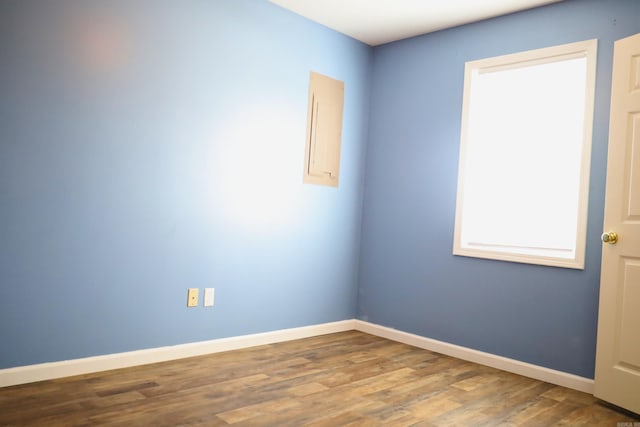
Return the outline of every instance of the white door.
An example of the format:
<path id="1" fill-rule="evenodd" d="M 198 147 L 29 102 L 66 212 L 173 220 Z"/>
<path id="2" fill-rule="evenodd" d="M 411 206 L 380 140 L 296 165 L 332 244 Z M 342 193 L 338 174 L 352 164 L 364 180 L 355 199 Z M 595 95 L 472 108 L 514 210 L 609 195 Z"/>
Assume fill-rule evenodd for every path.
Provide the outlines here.
<path id="1" fill-rule="evenodd" d="M 640 414 L 640 34 L 615 42 L 614 55 L 609 144 L 602 260 L 595 383 L 594 396 Z"/>

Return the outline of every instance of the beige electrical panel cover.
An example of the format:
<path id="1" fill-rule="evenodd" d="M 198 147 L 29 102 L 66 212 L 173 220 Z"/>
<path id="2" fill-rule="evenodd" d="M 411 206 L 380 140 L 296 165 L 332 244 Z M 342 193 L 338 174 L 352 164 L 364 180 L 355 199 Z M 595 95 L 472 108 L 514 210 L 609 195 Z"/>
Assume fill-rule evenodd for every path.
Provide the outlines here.
<path id="1" fill-rule="evenodd" d="M 344 82 L 311 71 L 310 76 L 308 112 L 304 172 L 304 182 L 321 185 L 338 186 L 340 159 L 344 89 Z"/>

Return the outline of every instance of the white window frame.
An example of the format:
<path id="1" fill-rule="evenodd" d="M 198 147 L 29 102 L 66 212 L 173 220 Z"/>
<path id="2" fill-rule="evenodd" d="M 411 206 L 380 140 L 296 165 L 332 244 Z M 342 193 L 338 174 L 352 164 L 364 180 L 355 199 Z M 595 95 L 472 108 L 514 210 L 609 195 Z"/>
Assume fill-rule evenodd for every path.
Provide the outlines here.
<path id="1" fill-rule="evenodd" d="M 597 39 L 585 41 L 473 61 L 466 62 L 461 133 L 453 254 L 465 256 L 570 268 L 583 269 L 585 254 L 591 150 L 594 102 L 597 54 Z M 479 73 L 489 73 L 563 61 L 577 58 L 586 58 L 586 79 L 581 151 L 577 206 L 577 224 L 575 246 L 570 253 L 559 249 L 542 250 L 538 248 L 531 248 L 524 244 L 520 246 L 500 245 L 484 242 L 472 242 L 468 239 L 464 239 L 464 216 L 473 214 L 465 211 L 465 179 L 470 179 L 465 174 L 465 166 L 470 149 L 470 115 L 473 77 Z M 507 157 L 499 160 L 508 163 L 511 159 Z"/>

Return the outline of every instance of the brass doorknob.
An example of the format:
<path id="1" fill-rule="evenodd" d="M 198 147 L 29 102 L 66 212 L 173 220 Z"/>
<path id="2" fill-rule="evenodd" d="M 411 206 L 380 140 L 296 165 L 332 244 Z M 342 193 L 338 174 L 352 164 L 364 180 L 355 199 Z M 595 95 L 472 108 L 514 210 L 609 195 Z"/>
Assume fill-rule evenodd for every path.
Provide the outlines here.
<path id="1" fill-rule="evenodd" d="M 601 239 L 603 243 L 615 244 L 618 240 L 618 236 L 616 232 L 606 232 L 602 234 Z"/>

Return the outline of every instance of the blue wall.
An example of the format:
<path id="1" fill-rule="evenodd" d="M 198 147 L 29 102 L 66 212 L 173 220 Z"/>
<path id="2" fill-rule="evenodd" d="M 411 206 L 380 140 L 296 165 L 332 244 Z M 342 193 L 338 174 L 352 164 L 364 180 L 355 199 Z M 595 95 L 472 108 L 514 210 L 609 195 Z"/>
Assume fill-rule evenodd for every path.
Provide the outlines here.
<path id="1" fill-rule="evenodd" d="M 262 0 L 223 0 L 45 1 L 7 0 L 0 2 L 0 326 L 0 368 L 190 342 L 355 318 L 361 208 L 372 49 Z M 309 70 L 344 80 L 346 85 L 341 178 L 339 189 L 302 184 Z M 187 287 L 216 287 L 216 307 L 186 309 Z"/>
<path id="2" fill-rule="evenodd" d="M 592 378 L 594 370 L 601 246 L 599 239 L 603 217 L 604 194 L 613 41 L 640 31 L 640 2 L 635 0 L 574 0 L 386 45 L 374 50 L 373 84 L 367 160 L 359 293 L 359 318 L 436 339 Z M 464 65 L 466 61 L 582 40 L 599 38 L 598 65 L 592 159 L 586 268 L 582 271 L 451 256 L 452 252 Z"/>
<path id="3" fill-rule="evenodd" d="M 372 49 L 261 0 L 135 0 L 126 2 L 54 0 L 44 2 L 9 0 L 0 2 L 0 335 L 0 368 L 198 341 L 358 317 L 417 334 L 589 377 L 593 375 L 605 176 L 612 51 L 614 40 L 640 31 L 640 2 L 633 0 L 575 0 L 377 47 Z M 592 38 L 599 38 L 599 45 L 586 270 L 580 271 L 451 256 L 452 246 L 464 61 Z M 310 69 L 346 81 L 341 180 L 339 189 L 301 184 L 308 82 Z M 185 307 L 187 287 L 216 287 L 216 306 L 212 309 Z"/>

